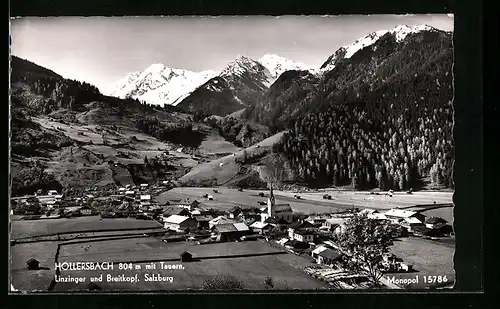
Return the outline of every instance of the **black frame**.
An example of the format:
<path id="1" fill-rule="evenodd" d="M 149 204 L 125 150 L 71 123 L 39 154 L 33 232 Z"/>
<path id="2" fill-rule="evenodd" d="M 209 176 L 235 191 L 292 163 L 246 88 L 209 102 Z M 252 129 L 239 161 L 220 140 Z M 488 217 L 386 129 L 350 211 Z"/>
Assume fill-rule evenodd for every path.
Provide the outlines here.
<path id="1" fill-rule="evenodd" d="M 482 1 L 423 1 L 413 0 L 407 1 L 387 0 L 382 2 L 353 0 L 339 3 L 321 0 L 218 1 L 156 1 L 152 0 L 132 1 L 93 0 L 79 1 L 45 0 L 16 0 L 11 3 L 11 16 L 49 16 L 72 15 L 97 16 L 142 15 L 264 15 L 355 14 L 393 14 L 455 13 L 454 43 L 455 53 L 454 77 L 455 81 L 455 119 L 454 134 L 456 151 L 454 176 L 455 186 L 454 203 L 455 231 L 458 235 L 455 254 L 456 286 L 454 291 L 444 290 L 437 292 L 400 291 L 359 293 L 353 292 L 320 293 L 310 294 L 306 292 L 287 293 L 281 295 L 266 295 L 251 293 L 244 295 L 228 293 L 214 294 L 199 294 L 193 297 L 186 293 L 165 296 L 157 293 L 145 295 L 59 295 L 55 297 L 43 295 L 19 296 L 9 296 L 9 303 L 14 307 L 24 308 L 45 306 L 62 307 L 74 307 L 79 305 L 94 307 L 100 306 L 108 308 L 133 306 L 149 307 L 175 305 L 186 307 L 198 307 L 202 305 L 217 307 L 221 305 L 263 307 L 295 307 L 302 308 L 330 306 L 350 306 L 356 308 L 363 306 L 398 307 L 405 306 L 462 307 L 482 307 L 489 298 L 484 294 L 495 290 L 484 287 L 485 277 L 495 275 L 491 270 L 484 271 L 485 242 L 493 237 L 484 230 L 486 218 L 493 218 L 485 215 L 483 192 L 488 183 L 483 180 L 486 172 L 493 173 L 489 166 L 487 171 L 483 171 L 483 127 L 487 125 L 483 121 L 483 74 Z M 5 160 L 1 187 L 8 191 L 8 160 Z M 1 197 L 7 205 L 7 194 L 5 190 Z M 492 200 L 490 207 L 499 203 Z M 8 149 L 8 142 L 5 138 L 4 144 Z"/>

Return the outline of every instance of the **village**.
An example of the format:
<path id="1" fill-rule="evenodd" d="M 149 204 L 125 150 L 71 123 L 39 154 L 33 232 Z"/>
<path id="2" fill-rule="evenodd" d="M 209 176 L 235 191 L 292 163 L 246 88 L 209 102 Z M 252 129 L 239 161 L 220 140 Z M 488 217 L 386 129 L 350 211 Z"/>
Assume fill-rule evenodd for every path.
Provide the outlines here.
<path id="1" fill-rule="evenodd" d="M 394 240 L 411 237 L 433 242 L 438 242 L 453 239 L 454 235 L 451 225 L 445 219 L 433 216 L 427 217 L 420 212 L 397 208 L 386 210 L 351 208 L 329 213 L 304 214 L 293 210 L 290 204 L 276 202 L 272 184 L 267 191 L 258 192 L 259 204 L 246 206 L 236 205 L 228 209 L 209 207 L 205 203 L 214 203 L 226 188 L 207 189 L 205 193 L 196 198 L 170 199 L 162 203 L 157 202 L 155 197 L 169 190 L 174 186 L 169 180 L 156 184 L 129 185 L 112 189 L 89 188 L 77 193 L 69 191 L 62 193 L 52 190 L 45 192 L 39 189 L 34 196 L 11 198 L 11 216 L 19 220 L 65 220 L 81 217 L 98 217 L 100 221 L 127 218 L 136 220 L 157 222 L 163 228 L 143 232 L 144 236 L 153 237 L 165 243 L 189 243 L 193 245 L 205 245 L 235 242 L 259 241 L 268 246 L 299 257 L 308 262 L 301 266 L 302 271 L 317 280 L 323 281 L 331 288 L 351 289 L 370 288 L 372 283 L 364 271 L 349 269 L 349 260 L 353 258 L 350 253 L 339 245 L 337 236 L 344 232 L 348 219 L 354 216 L 361 215 L 389 228 Z M 419 272 L 411 264 L 392 253 L 386 252 L 379 257 L 378 268 L 383 274 L 397 274 Z M 386 280 L 382 275 L 379 283 L 387 288 L 404 288 Z M 179 255 L 193 255 L 193 252 L 182 251 Z M 321 197 L 326 200 L 330 200 L 332 195 L 326 194 Z M 29 268 L 35 262 L 32 258 L 27 264 Z M 301 199 L 300 195 L 295 194 L 294 199 Z M 243 193 L 242 188 L 233 189 Z"/>

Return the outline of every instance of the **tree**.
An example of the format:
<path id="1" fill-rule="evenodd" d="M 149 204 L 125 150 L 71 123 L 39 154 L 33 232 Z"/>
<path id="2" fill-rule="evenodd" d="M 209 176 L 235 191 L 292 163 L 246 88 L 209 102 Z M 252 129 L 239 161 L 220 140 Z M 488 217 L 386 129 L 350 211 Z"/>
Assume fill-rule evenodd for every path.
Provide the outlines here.
<path id="1" fill-rule="evenodd" d="M 265 281 L 266 289 L 273 289 L 274 287 L 274 283 L 272 278 L 268 276 L 266 276 Z"/>
<path id="2" fill-rule="evenodd" d="M 370 219 L 365 215 L 355 215 L 346 221 L 345 228 L 338 236 L 338 242 L 342 249 L 351 257 L 348 264 L 350 268 L 366 272 L 368 277 L 371 282 L 378 286 L 382 273 L 378 268 L 379 263 L 382 259 L 382 255 L 388 251 L 389 247 L 392 243 L 392 236 L 388 225 L 380 224 L 376 220 Z"/>
<path id="3" fill-rule="evenodd" d="M 233 290 L 242 290 L 244 287 L 243 282 L 235 277 L 235 276 L 223 274 L 220 274 L 213 277 L 204 278 L 203 287 L 204 290 L 220 290 L 224 291 Z"/>

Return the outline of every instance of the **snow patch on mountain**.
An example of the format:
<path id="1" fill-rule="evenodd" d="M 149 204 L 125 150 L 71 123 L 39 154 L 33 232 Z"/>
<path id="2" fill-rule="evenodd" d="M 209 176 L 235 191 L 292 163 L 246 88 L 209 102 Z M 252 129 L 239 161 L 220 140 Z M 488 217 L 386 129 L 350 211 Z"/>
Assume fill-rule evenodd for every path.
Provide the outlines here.
<path id="1" fill-rule="evenodd" d="M 283 73 L 286 71 L 295 70 L 302 70 L 313 71 L 310 67 L 303 63 L 293 61 L 279 56 L 274 54 L 266 54 L 257 61 L 269 70 L 271 77 L 275 80 Z"/>
<path id="2" fill-rule="evenodd" d="M 410 34 L 425 31 L 436 29 L 427 25 L 410 26 L 404 25 L 400 25 L 388 30 L 381 30 L 373 32 L 364 37 L 361 38 L 349 45 L 343 46 L 338 49 L 327 65 L 322 67 L 321 69 L 323 72 L 332 70 L 335 66 L 335 60 L 342 56 L 344 59 L 348 59 L 354 55 L 355 53 L 364 48 L 372 45 L 383 36 L 388 33 L 395 35 L 397 42 L 400 42 L 406 38 Z"/>

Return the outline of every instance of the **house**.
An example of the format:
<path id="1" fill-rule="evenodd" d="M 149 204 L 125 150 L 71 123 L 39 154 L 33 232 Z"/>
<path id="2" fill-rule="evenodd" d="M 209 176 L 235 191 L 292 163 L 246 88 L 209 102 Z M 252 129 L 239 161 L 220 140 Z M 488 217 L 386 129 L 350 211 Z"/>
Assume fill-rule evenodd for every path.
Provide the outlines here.
<path id="1" fill-rule="evenodd" d="M 291 238 L 291 239 L 302 242 L 308 243 L 313 241 L 314 239 L 314 234 L 313 232 L 306 229 L 298 229 L 293 232 L 293 238 Z"/>
<path id="2" fill-rule="evenodd" d="M 93 209 L 90 207 L 85 205 L 81 207 L 77 210 L 79 211 L 80 215 L 84 216 L 88 216 L 93 214 Z"/>
<path id="3" fill-rule="evenodd" d="M 414 227 L 412 231 L 415 236 L 419 236 L 438 237 L 443 236 L 443 232 L 438 229 L 435 229 L 429 228 L 424 225 L 422 226 L 418 226 Z"/>
<path id="4" fill-rule="evenodd" d="M 253 231 L 260 234 L 265 234 L 272 229 L 272 225 L 270 225 L 270 224 L 258 221 L 256 221 L 250 225 L 250 227 L 252 230 Z"/>
<path id="5" fill-rule="evenodd" d="M 194 216 L 193 219 L 196 220 L 198 230 L 203 230 L 211 228 L 209 223 L 211 219 L 212 221 L 212 217 L 208 216 L 196 215 L 198 216 Z"/>
<path id="6" fill-rule="evenodd" d="M 251 233 L 250 229 L 243 223 L 226 223 L 222 224 L 219 224 L 214 226 L 212 230 L 213 230 L 213 232 L 220 236 L 221 241 L 226 241 L 237 240 L 241 237 L 247 235 Z"/>
<path id="7" fill-rule="evenodd" d="M 321 226 L 324 227 L 327 231 L 331 232 L 338 233 L 342 231 L 347 218 L 333 217 L 332 218 L 326 219 L 323 225 Z"/>
<path id="8" fill-rule="evenodd" d="M 357 214 L 361 215 L 365 215 L 369 216 L 375 214 L 375 213 L 379 213 L 378 210 L 372 209 L 364 209 L 362 210 Z"/>
<path id="9" fill-rule="evenodd" d="M 151 201 L 151 195 L 140 195 L 140 201 L 143 202 L 147 202 Z"/>
<path id="10" fill-rule="evenodd" d="M 37 259 L 32 258 L 30 259 L 26 262 L 27 266 L 27 269 L 30 270 L 38 270 L 39 268 L 39 261 L 35 260 Z"/>
<path id="11" fill-rule="evenodd" d="M 414 217 L 418 219 L 422 222 L 424 221 L 425 217 L 423 214 L 418 213 L 414 211 L 403 210 L 401 209 L 395 208 L 393 209 L 388 210 L 390 211 L 385 212 L 385 217 L 386 217 L 390 220 L 395 223 L 399 223 L 402 221 L 406 218 Z"/>
<path id="12" fill-rule="evenodd" d="M 235 221 L 231 219 L 227 218 L 223 216 L 219 216 L 209 221 L 209 228 L 211 229 L 215 226 L 221 224 L 223 224 L 234 223 Z"/>
<path id="13" fill-rule="evenodd" d="M 341 253 L 337 251 L 332 249 L 326 248 L 327 249 L 323 250 L 317 254 L 317 258 L 316 259 L 317 264 L 324 264 L 329 265 L 334 264 L 339 261 L 342 257 Z"/>
<path id="14" fill-rule="evenodd" d="M 309 244 L 306 242 L 299 241 L 295 240 L 288 240 L 284 245 L 286 248 L 291 249 L 305 249 L 309 248 Z"/>
<path id="15" fill-rule="evenodd" d="M 165 207 L 162 214 L 163 218 L 166 218 L 172 215 L 186 216 L 188 217 L 190 216 L 190 212 L 186 209 L 184 208 L 174 207 L 170 206 L 172 207 Z"/>
<path id="16" fill-rule="evenodd" d="M 252 208 L 250 209 L 242 209 L 241 213 L 238 216 L 239 218 L 243 220 L 247 220 L 252 219 L 256 221 L 261 221 L 261 217 L 260 210 L 257 208 Z"/>
<path id="17" fill-rule="evenodd" d="M 124 193 L 128 190 L 126 188 L 122 187 L 118 189 L 118 192 L 121 194 L 126 194 Z"/>
<path id="18" fill-rule="evenodd" d="M 327 247 L 323 245 L 321 245 L 315 248 L 315 249 L 311 251 L 311 257 L 315 258 L 316 259 L 319 253 L 327 249 Z"/>
<path id="19" fill-rule="evenodd" d="M 447 224 L 447 221 L 439 217 L 431 217 L 426 220 L 425 221 L 425 226 L 429 228 L 434 229 L 441 228 L 442 226 Z"/>
<path id="20" fill-rule="evenodd" d="M 181 262 L 189 262 L 193 260 L 193 258 L 192 254 L 186 251 L 185 251 L 180 254 Z"/>
<path id="21" fill-rule="evenodd" d="M 242 213 L 242 209 L 240 207 L 236 206 L 232 208 L 227 212 L 229 213 L 229 217 L 233 219 L 237 217 L 238 215 Z"/>
<path id="22" fill-rule="evenodd" d="M 264 223 L 267 223 L 274 227 L 284 227 L 288 225 L 288 221 L 285 220 L 285 219 L 277 217 L 272 217 L 274 218 L 269 218 L 264 221 Z"/>
<path id="23" fill-rule="evenodd" d="M 57 207 L 59 202 L 55 200 L 49 200 L 45 203 L 47 207 L 47 208 L 51 209 Z"/>
<path id="24" fill-rule="evenodd" d="M 191 230 L 196 230 L 198 225 L 197 221 L 193 219 L 186 216 L 172 215 L 168 217 L 163 219 L 164 224 L 164 228 L 168 230 L 175 230 L 173 231 L 181 232 Z"/>
<path id="25" fill-rule="evenodd" d="M 134 196 L 135 195 L 135 191 L 131 190 L 127 190 L 129 191 L 125 191 L 125 195 L 130 196 Z"/>
<path id="26" fill-rule="evenodd" d="M 310 217 L 306 218 L 306 221 L 318 227 L 322 226 L 326 220 L 328 218 L 316 216 L 308 216 Z"/>
<path id="27" fill-rule="evenodd" d="M 307 230 L 311 232 L 317 230 L 317 227 L 311 223 L 307 221 L 302 221 L 304 222 L 295 222 L 288 225 L 288 234 L 290 239 L 294 239 L 294 235 L 295 231 L 300 230 Z"/>
<path id="28" fill-rule="evenodd" d="M 98 291 L 102 290 L 102 288 L 94 282 L 91 282 L 87 284 L 85 289 L 88 291 Z"/>
<path id="29" fill-rule="evenodd" d="M 47 194 L 51 196 L 56 195 L 58 195 L 58 192 L 55 190 L 49 190 Z"/>
<path id="30" fill-rule="evenodd" d="M 419 226 L 423 226 L 423 222 L 418 219 L 414 217 L 410 217 L 408 218 L 403 218 L 405 219 L 401 221 L 400 224 L 401 225 L 406 228 L 410 232 L 412 231 L 414 227 Z"/>
<path id="31" fill-rule="evenodd" d="M 187 209 L 188 211 L 192 211 L 200 205 L 200 204 L 201 203 L 196 200 L 191 200 L 188 198 L 184 199 L 183 199 L 176 203 L 173 203 L 173 205 Z"/>
<path id="32" fill-rule="evenodd" d="M 293 210 L 289 204 L 276 204 L 274 195 L 273 190 L 272 184 L 270 184 L 270 194 L 267 201 L 267 211 L 268 212 L 261 214 L 261 218 L 262 222 L 266 222 L 267 218 L 275 218 L 282 219 L 289 223 L 293 222 Z"/>
<path id="33" fill-rule="evenodd" d="M 140 185 L 140 189 L 143 190 L 147 189 L 149 185 L 145 183 L 141 184 Z"/>

